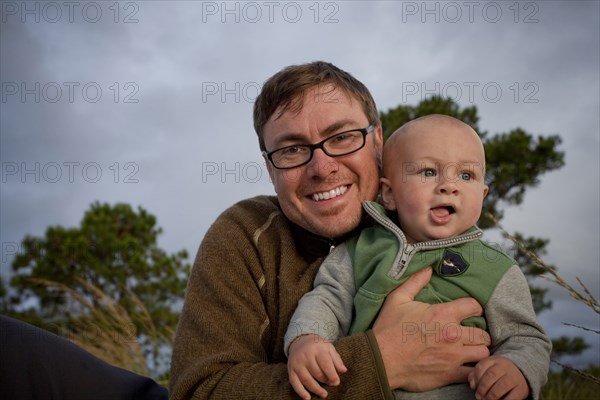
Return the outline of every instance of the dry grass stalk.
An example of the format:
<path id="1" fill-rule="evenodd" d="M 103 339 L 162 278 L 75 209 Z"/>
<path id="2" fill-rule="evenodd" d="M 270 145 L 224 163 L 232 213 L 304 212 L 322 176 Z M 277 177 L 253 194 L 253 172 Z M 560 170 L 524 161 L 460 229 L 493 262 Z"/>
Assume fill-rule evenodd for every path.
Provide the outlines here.
<path id="1" fill-rule="evenodd" d="M 486 213 L 486 216 L 492 220 L 505 237 L 510 240 L 533 261 L 535 262 L 538 267 L 542 268 L 546 273 L 540 276 L 566 289 L 571 297 L 572 297 L 576 300 L 585 304 L 598 314 L 600 314 L 600 305 L 587 287 L 583 284 L 579 278 L 576 278 L 581 287 L 582 287 L 585 294 L 580 293 L 567 282 L 559 276 L 555 269 L 546 265 L 536 254 L 525 247 L 525 245 L 514 236 L 510 234 L 502 227 L 491 213 Z"/>
<path id="2" fill-rule="evenodd" d="M 131 313 L 98 288 L 80 278 L 76 278 L 79 284 L 84 288 L 86 293 L 82 293 L 61 283 L 42 279 L 31 279 L 36 283 L 59 292 L 70 299 L 66 304 L 63 311 L 73 321 L 71 326 L 63 330 L 62 335 L 71 341 L 103 360 L 111 364 L 145 376 L 149 375 L 148 365 L 143 348 L 137 334 L 136 323 L 144 327 L 146 339 L 156 355 L 161 343 L 171 344 L 175 332 L 171 331 L 168 337 L 160 333 L 153 322 L 147 309 L 136 295 L 130 291 L 128 296 L 135 306 L 135 312 Z"/>
<path id="3" fill-rule="evenodd" d="M 502 235 L 510 240 L 533 261 L 546 272 L 542 277 L 566 289 L 571 297 L 587 306 L 600 315 L 600 306 L 598 302 L 589 290 L 578 277 L 576 279 L 583 290 L 585 294 L 583 294 L 574 289 L 571 285 L 559 276 L 555 269 L 546 265 L 536 254 L 525 247 L 525 245 L 514 236 L 510 234 L 500 225 L 495 217 L 490 212 L 485 215 L 492 220 L 502 233 Z M 563 364 L 553 359 L 551 361 L 564 369 L 574 373 L 600 386 L 600 378 L 568 365 Z M 600 334 L 600 331 L 595 330 L 567 323 L 562 323 L 564 324 Z"/>
<path id="4" fill-rule="evenodd" d="M 600 378 L 586 372 L 561 363 L 557 361 L 553 360 L 553 362 L 562 367 L 562 368 L 574 373 L 588 380 L 589 380 L 598 385 L 600 385 Z"/>

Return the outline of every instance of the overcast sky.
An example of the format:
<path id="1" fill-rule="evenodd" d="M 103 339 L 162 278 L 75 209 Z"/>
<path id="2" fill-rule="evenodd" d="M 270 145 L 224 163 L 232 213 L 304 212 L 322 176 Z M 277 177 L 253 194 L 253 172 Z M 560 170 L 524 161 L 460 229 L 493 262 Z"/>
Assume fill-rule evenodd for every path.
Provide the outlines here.
<path id="1" fill-rule="evenodd" d="M 454 98 L 462 107 L 477 105 L 480 118 L 479 126 L 491 135 L 520 127 L 534 135 L 560 135 L 567 162 L 561 170 L 544 176 L 539 187 L 528 191 L 523 205 L 507 209 L 503 224 L 508 231 L 551 239 L 544 261 L 557 266 L 562 277 L 576 286 L 578 276 L 598 299 L 600 295 L 600 186 L 600 76 L 600 10 L 598 1 L 458 1 L 454 2 L 390 1 L 207 2 L 193 1 L 81 2 L 3 1 L 1 5 L 0 69 L 2 89 L 0 124 L 1 151 L 0 240 L 2 247 L 1 275 L 7 278 L 13 258 L 26 234 L 42 236 L 49 225 L 77 226 L 92 202 L 123 202 L 142 207 L 156 216 L 164 231 L 159 244 L 170 253 L 186 248 L 191 261 L 208 226 L 226 207 L 248 196 L 273 193 L 252 126 L 252 104 L 264 80 L 287 65 L 319 60 L 331 61 L 368 85 L 381 111 L 403 104 L 412 105 L 435 93 Z M 535 282 L 548 287 L 553 309 L 539 315 L 550 336 L 582 334 L 581 329 L 565 326 L 565 322 L 600 330 L 599 316 L 568 297 L 566 291 L 543 281 Z M 593 348 L 578 363 L 600 362 L 600 342 L 597 334 L 584 335 Z M 488 240 L 500 241 L 498 234 L 487 233 Z"/>

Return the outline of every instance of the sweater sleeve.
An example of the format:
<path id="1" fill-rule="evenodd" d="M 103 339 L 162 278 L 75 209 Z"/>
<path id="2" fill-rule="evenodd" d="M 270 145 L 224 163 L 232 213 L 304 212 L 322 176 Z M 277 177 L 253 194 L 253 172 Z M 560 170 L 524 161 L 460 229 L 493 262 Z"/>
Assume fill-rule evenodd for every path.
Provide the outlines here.
<path id="1" fill-rule="evenodd" d="M 519 267 L 515 265 L 510 268 L 500 281 L 485 308 L 485 313 L 489 326 L 492 343 L 491 354 L 504 356 L 512 361 L 521 371 L 529 384 L 532 398 L 538 400 L 542 386 L 546 383 L 550 360 L 551 342 L 536 318 L 532 303 L 529 287 L 525 277 Z"/>
<path id="2" fill-rule="evenodd" d="M 170 400 L 191 399 L 292 399 L 297 397 L 289 382 L 283 347 L 283 339 L 291 316 L 300 297 L 311 289 L 318 266 L 304 262 L 294 267 L 285 264 L 283 253 L 297 252 L 285 229 L 274 229 L 273 225 L 287 226 L 272 209 L 258 208 L 245 203 L 223 213 L 211 227 L 203 239 L 188 282 L 185 300 L 174 343 L 171 367 Z M 349 370 L 341 376 L 341 384 L 334 388 L 328 386 L 329 399 L 379 399 L 391 394 L 375 341 L 365 333 L 342 339 L 335 345 Z M 272 259 L 266 261 L 267 247 Z M 258 235 L 263 243 L 258 247 Z M 273 215 L 273 224 L 268 223 Z M 275 243 L 280 238 L 281 246 Z"/>
<path id="3" fill-rule="evenodd" d="M 320 267 L 315 279 L 314 289 L 303 296 L 291 320 L 285 338 L 284 350 L 287 357 L 290 343 L 299 336 L 309 334 L 315 334 L 327 340 L 332 342 L 348 334 L 352 317 L 353 303 L 355 288 L 352 261 L 344 244 L 335 249 L 325 260 Z"/>
<path id="4" fill-rule="evenodd" d="M 170 399 L 201 399 L 270 398 L 264 394 L 273 391 L 285 399 L 282 383 L 287 379 L 285 365 L 268 365 L 268 356 L 261 340 L 266 313 L 262 303 L 259 281 L 253 272 L 252 266 L 257 263 L 257 257 L 254 253 L 250 234 L 237 222 L 236 209 L 229 209 L 210 227 L 201 244 L 187 285 L 185 299 L 174 342 L 171 367 Z M 277 390 L 277 382 L 282 389 Z"/>

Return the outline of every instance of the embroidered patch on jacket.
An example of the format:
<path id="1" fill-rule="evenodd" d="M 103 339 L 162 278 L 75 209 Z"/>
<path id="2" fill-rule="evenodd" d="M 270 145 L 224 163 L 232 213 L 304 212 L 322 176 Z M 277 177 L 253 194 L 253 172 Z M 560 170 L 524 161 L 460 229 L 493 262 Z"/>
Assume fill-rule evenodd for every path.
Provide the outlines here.
<path id="1" fill-rule="evenodd" d="M 448 249 L 445 249 L 444 253 L 438 269 L 440 275 L 445 276 L 453 276 L 461 274 L 468 269 L 469 263 L 459 254 Z"/>

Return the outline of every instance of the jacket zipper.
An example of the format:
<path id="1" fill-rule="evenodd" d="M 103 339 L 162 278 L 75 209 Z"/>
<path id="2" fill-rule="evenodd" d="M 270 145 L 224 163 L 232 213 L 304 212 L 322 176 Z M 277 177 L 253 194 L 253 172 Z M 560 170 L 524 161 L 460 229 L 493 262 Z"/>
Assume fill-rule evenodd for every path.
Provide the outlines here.
<path id="1" fill-rule="evenodd" d="M 481 237 L 483 232 L 478 228 L 471 232 L 454 237 L 424 242 L 419 242 L 414 245 L 406 242 L 406 237 L 396 224 L 383 215 L 379 214 L 378 210 L 369 203 L 363 203 L 364 208 L 375 221 L 393 233 L 397 237 L 400 244 L 400 248 L 392 268 L 388 275 L 393 279 L 397 279 L 400 277 L 414 255 L 421 250 L 426 250 L 452 246 L 468 242 Z"/>

